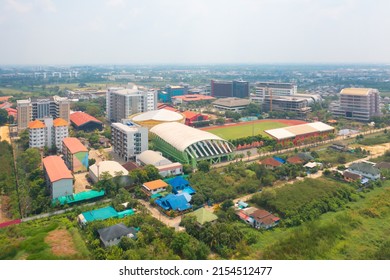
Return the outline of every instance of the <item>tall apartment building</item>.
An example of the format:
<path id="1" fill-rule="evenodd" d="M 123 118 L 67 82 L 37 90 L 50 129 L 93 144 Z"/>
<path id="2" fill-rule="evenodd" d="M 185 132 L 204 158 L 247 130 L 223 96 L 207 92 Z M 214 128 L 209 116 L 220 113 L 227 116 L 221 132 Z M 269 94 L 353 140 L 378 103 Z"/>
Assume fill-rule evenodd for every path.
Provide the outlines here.
<path id="1" fill-rule="evenodd" d="M 126 161 L 136 158 L 134 157 L 139 154 L 148 149 L 148 130 L 146 127 L 142 127 L 126 120 L 124 120 L 123 123 L 112 123 L 111 128 L 113 151 L 119 156 Z"/>
<path id="2" fill-rule="evenodd" d="M 221 81 L 211 80 L 211 96 L 216 97 L 230 97 L 247 98 L 249 95 L 249 83 L 245 81 L 240 80 L 238 81 Z"/>
<path id="3" fill-rule="evenodd" d="M 70 102 L 67 98 L 56 96 L 50 97 L 43 97 L 35 98 L 24 100 L 17 100 L 18 118 L 18 129 L 21 130 L 27 128 L 29 122 L 37 119 L 41 119 L 47 117 L 59 118 L 63 119 L 68 122 L 70 121 Z"/>
<path id="4" fill-rule="evenodd" d="M 265 82 L 259 82 L 257 83 L 256 84 L 256 92 L 250 96 L 250 100 L 255 103 L 262 104 L 267 97 L 274 96 L 278 97 L 281 96 L 287 96 L 296 95 L 297 93 L 297 85 L 290 83 Z"/>
<path id="5" fill-rule="evenodd" d="M 335 104 L 331 107 L 331 111 L 334 116 L 342 117 L 359 121 L 368 121 L 374 116 L 380 115 L 379 98 L 379 92 L 377 89 L 367 88 L 346 88 L 341 90 L 339 102 Z"/>
<path id="6" fill-rule="evenodd" d="M 33 121 L 29 122 L 28 126 L 29 134 L 29 147 L 32 148 L 34 147 L 39 148 L 45 148 L 43 147 L 52 148 L 54 145 L 57 149 L 62 150 L 62 142 L 64 138 L 68 137 L 68 122 L 63 119 L 59 118 L 54 120 L 50 116 L 41 120 L 37 119 Z"/>
<path id="7" fill-rule="evenodd" d="M 119 122 L 123 119 L 127 119 L 131 115 L 141 112 L 145 112 L 155 110 L 157 109 L 157 92 L 153 90 L 147 91 L 140 91 L 136 85 L 130 85 L 126 88 L 121 87 L 117 88 L 108 88 L 106 96 L 106 107 L 107 117 L 109 121 L 114 122 Z"/>

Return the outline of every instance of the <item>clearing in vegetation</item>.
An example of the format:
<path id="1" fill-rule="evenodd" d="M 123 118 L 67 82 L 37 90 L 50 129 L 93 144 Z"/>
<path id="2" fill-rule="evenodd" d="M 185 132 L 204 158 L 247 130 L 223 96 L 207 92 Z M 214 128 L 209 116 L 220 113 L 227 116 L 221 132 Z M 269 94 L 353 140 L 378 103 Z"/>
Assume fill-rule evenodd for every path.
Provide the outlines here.
<path id="1" fill-rule="evenodd" d="M 51 251 L 53 255 L 60 256 L 70 256 L 76 254 L 77 252 L 75 248 L 74 243 L 72 237 L 68 231 L 64 229 L 57 229 L 48 233 L 48 234 L 45 239 L 45 242 L 51 247 Z"/>
<path id="2" fill-rule="evenodd" d="M 260 120 L 240 123 L 228 124 L 222 126 L 208 127 L 201 129 L 214 134 L 222 138 L 227 140 L 231 140 L 245 137 L 257 135 L 268 136 L 264 131 L 265 130 L 279 128 L 306 123 L 306 122 L 298 120 L 274 119 L 275 120 L 268 119 L 270 120 Z"/>

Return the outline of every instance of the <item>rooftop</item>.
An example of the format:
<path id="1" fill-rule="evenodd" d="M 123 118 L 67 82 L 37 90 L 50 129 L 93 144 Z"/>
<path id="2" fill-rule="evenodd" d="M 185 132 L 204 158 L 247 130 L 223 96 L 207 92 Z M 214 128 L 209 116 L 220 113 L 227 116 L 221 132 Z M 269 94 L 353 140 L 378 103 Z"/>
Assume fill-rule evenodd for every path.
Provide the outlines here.
<path id="1" fill-rule="evenodd" d="M 166 109 L 159 109 L 161 110 L 156 110 L 150 111 L 143 113 L 138 114 L 131 117 L 133 121 L 146 121 L 150 120 L 161 121 L 179 121 L 183 119 L 183 117 L 180 113 L 176 112 Z"/>
<path id="2" fill-rule="evenodd" d="M 89 170 L 95 174 L 97 175 L 98 171 L 98 165 L 99 167 L 99 175 L 102 176 L 100 175 L 104 172 L 108 172 L 111 176 L 115 177 L 119 172 L 122 172 L 124 176 L 128 174 L 128 171 L 119 163 L 115 161 L 101 161 L 101 162 L 93 164 L 93 165 L 89 167 Z"/>
<path id="3" fill-rule="evenodd" d="M 30 129 L 39 129 L 44 128 L 46 127 L 44 123 L 41 121 L 37 119 L 36 120 L 29 122 L 28 127 Z"/>
<path id="4" fill-rule="evenodd" d="M 140 127 L 136 125 L 130 126 L 126 125 L 122 123 L 114 123 L 110 124 L 114 127 L 115 127 L 123 131 L 128 132 L 137 132 L 139 128 Z"/>
<path id="5" fill-rule="evenodd" d="M 80 141 L 80 140 L 74 137 L 68 137 L 63 139 L 63 143 L 69 150 L 72 154 L 74 154 L 80 152 L 88 152 L 88 150 Z"/>
<path id="6" fill-rule="evenodd" d="M 261 164 L 268 165 L 276 167 L 281 166 L 282 164 L 281 162 L 271 157 L 265 159 L 260 162 Z"/>
<path id="7" fill-rule="evenodd" d="M 345 88 L 341 90 L 340 94 L 343 95 L 363 95 L 361 96 L 369 95 L 372 90 L 374 89 L 370 88 Z"/>
<path id="8" fill-rule="evenodd" d="M 215 101 L 212 103 L 215 105 L 223 106 L 228 107 L 233 107 L 246 106 L 250 104 L 250 100 L 248 99 L 243 99 L 234 97 L 231 97 L 227 98 L 222 98 Z"/>
<path id="9" fill-rule="evenodd" d="M 201 115 L 201 113 L 190 111 L 184 111 L 183 114 L 184 115 L 186 119 L 190 119 L 199 115 Z"/>
<path id="10" fill-rule="evenodd" d="M 160 163 L 171 164 L 172 162 L 164 157 L 162 155 L 160 152 L 158 152 L 150 150 L 147 150 L 141 153 L 142 154 L 137 155 L 137 160 L 141 161 L 143 164 L 148 165 L 148 164 L 155 165 L 160 165 Z"/>
<path id="11" fill-rule="evenodd" d="M 73 179 L 71 172 L 67 167 L 61 157 L 57 156 L 49 156 L 43 159 L 43 165 L 50 180 L 50 182 L 54 182 L 63 179 Z"/>
<path id="12" fill-rule="evenodd" d="M 218 218 L 216 215 L 202 207 L 186 215 L 189 216 L 193 216 L 195 217 L 197 222 L 201 225 L 203 225 L 208 222 L 211 222 L 218 219 Z"/>
<path id="13" fill-rule="evenodd" d="M 297 136 L 318 132 L 329 132 L 334 130 L 334 128 L 333 127 L 321 122 L 313 122 L 315 123 L 310 123 L 291 126 L 280 128 L 275 129 L 265 130 L 266 133 L 279 140 L 291 138 L 293 138 Z"/>
<path id="14" fill-rule="evenodd" d="M 58 118 L 53 121 L 53 125 L 56 127 L 61 126 L 68 126 L 68 122 L 65 120 L 61 118 Z"/>
<path id="15" fill-rule="evenodd" d="M 208 100 L 212 100 L 216 99 L 214 97 L 200 94 L 187 94 L 189 95 L 176 96 L 172 96 L 172 99 L 180 99 L 185 102 L 198 101 Z"/>
<path id="16" fill-rule="evenodd" d="M 102 124 L 100 123 L 103 123 L 94 117 L 84 112 L 82 112 L 78 111 L 80 112 L 75 112 L 70 115 L 70 119 L 72 123 L 73 123 L 77 126 L 80 126 L 89 122 L 94 122 Z"/>
<path id="17" fill-rule="evenodd" d="M 167 183 L 160 179 L 159 179 L 157 180 L 156 180 L 144 183 L 143 185 L 150 190 L 155 190 L 161 188 L 165 188 L 169 185 Z"/>
<path id="18" fill-rule="evenodd" d="M 106 228 L 98 229 L 98 233 L 99 233 L 101 239 L 106 242 L 111 240 L 118 239 L 124 236 L 131 235 L 133 239 L 134 238 L 136 237 L 137 230 L 133 227 L 127 227 L 122 223 L 120 223 Z"/>
<path id="19" fill-rule="evenodd" d="M 354 171 L 358 171 L 363 173 L 375 175 L 379 175 L 380 173 L 379 169 L 375 167 L 371 164 L 366 162 L 357 162 L 359 163 L 354 163 L 349 166 L 348 170 L 353 172 Z"/>

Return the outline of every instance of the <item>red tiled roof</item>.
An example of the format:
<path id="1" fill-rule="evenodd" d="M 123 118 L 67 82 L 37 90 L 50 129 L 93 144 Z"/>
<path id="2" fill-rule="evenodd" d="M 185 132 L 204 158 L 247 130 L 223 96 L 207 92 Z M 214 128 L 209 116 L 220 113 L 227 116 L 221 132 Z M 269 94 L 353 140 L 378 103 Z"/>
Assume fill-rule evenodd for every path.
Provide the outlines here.
<path id="1" fill-rule="evenodd" d="M 50 182 L 54 182 L 63 179 L 73 179 L 73 177 L 70 171 L 65 164 L 61 157 L 57 156 L 49 156 L 43 159 L 43 165 L 50 180 Z"/>
<path id="2" fill-rule="evenodd" d="M 137 169 L 140 169 L 140 167 L 136 164 L 132 162 L 128 162 L 122 165 L 125 169 L 129 171 Z"/>
<path id="3" fill-rule="evenodd" d="M 158 103 L 157 109 L 164 109 L 169 110 L 174 112 L 178 112 L 180 111 L 171 106 L 167 104 L 163 103 Z"/>
<path id="4" fill-rule="evenodd" d="M 217 99 L 211 96 L 207 96 L 199 94 L 187 94 L 189 95 L 175 96 L 171 97 L 174 99 L 180 99 L 186 102 L 193 101 L 211 100 L 213 100 Z"/>
<path id="5" fill-rule="evenodd" d="M 9 108 L 12 106 L 12 103 L 6 102 L 2 104 L 0 104 L 0 109 L 4 109 Z"/>
<path id="6" fill-rule="evenodd" d="M 13 97 L 14 96 L 0 96 L 0 102 L 4 102 L 9 100 L 9 99 Z"/>
<path id="7" fill-rule="evenodd" d="M 100 124 L 103 123 L 94 117 L 86 113 L 82 112 L 75 112 L 70 115 L 70 119 L 72 123 L 73 123 L 77 126 L 80 126 L 85 124 L 89 122 L 96 122 Z"/>
<path id="8" fill-rule="evenodd" d="M 266 225 L 271 225 L 275 222 L 280 220 L 280 219 L 269 212 L 263 209 L 259 209 L 254 212 L 253 212 L 251 216 L 253 216 L 254 219 Z"/>
<path id="9" fill-rule="evenodd" d="M 88 150 L 80 141 L 80 140 L 74 137 L 68 137 L 63 139 L 63 143 L 69 150 L 72 154 L 74 154 L 80 152 L 87 152 Z"/>
<path id="10" fill-rule="evenodd" d="M 181 113 L 185 116 L 186 119 L 191 119 L 201 114 L 196 112 L 190 111 L 185 111 Z"/>
<path id="11" fill-rule="evenodd" d="M 38 120 L 36 120 L 29 122 L 28 127 L 30 129 L 37 129 L 44 128 L 46 127 L 44 123 L 41 121 L 37 119 Z"/>
<path id="12" fill-rule="evenodd" d="M 293 156 L 287 159 L 288 164 L 289 163 L 294 164 L 302 164 L 304 162 L 300 157 L 296 156 Z"/>
<path id="13" fill-rule="evenodd" d="M 278 166 L 282 165 L 282 163 L 278 161 L 271 157 L 269 158 L 267 158 L 261 161 L 260 163 L 264 165 L 269 165 L 274 167 L 278 167 Z"/>
<path id="14" fill-rule="evenodd" d="M 61 118 L 58 118 L 53 121 L 53 125 L 56 127 L 61 126 L 68 126 L 68 122 L 65 120 Z"/>

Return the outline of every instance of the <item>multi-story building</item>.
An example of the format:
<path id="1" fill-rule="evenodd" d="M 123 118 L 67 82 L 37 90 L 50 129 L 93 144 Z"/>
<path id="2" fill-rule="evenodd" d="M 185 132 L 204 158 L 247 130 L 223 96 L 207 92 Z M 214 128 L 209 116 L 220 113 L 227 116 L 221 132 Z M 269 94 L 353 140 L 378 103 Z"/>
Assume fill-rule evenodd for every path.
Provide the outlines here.
<path id="1" fill-rule="evenodd" d="M 73 177 L 70 171 L 66 166 L 64 162 L 61 157 L 57 156 L 49 156 L 43 159 L 43 168 L 47 185 L 50 190 L 52 200 L 58 197 L 72 195 L 73 193 Z"/>
<path id="2" fill-rule="evenodd" d="M 272 99 L 268 96 L 266 96 L 262 104 L 262 112 L 286 112 L 295 113 L 297 118 L 304 119 L 306 118 L 308 113 L 311 112 L 311 107 L 309 106 L 310 102 L 309 103 L 309 98 L 290 96 L 280 96 L 272 97 Z"/>
<path id="3" fill-rule="evenodd" d="M 290 83 L 265 82 L 259 82 L 257 83 L 256 84 L 256 91 L 255 93 L 250 95 L 250 99 L 252 102 L 262 104 L 264 101 L 266 97 L 268 97 L 273 96 L 271 97 L 287 96 L 296 95 L 297 93 L 297 85 Z"/>
<path id="4" fill-rule="evenodd" d="M 221 81 L 211 80 L 211 96 L 216 97 L 230 97 L 247 98 L 249 95 L 249 83 L 245 81 L 240 80 L 234 81 Z"/>
<path id="5" fill-rule="evenodd" d="M 63 119 L 69 123 L 70 117 L 70 101 L 66 98 L 55 96 L 51 97 L 43 97 L 35 98 L 24 100 L 18 100 L 17 103 L 18 114 L 18 129 L 21 130 L 27 128 L 29 122 L 37 119 L 41 119 L 46 117 L 59 118 Z"/>
<path id="6" fill-rule="evenodd" d="M 339 102 L 334 104 L 331 107 L 331 111 L 334 116 L 342 117 L 359 121 L 368 121 L 374 116 L 380 115 L 379 98 L 379 92 L 377 89 L 367 88 L 346 88 L 341 90 L 340 94 L 340 98 Z"/>
<path id="7" fill-rule="evenodd" d="M 28 127 L 29 122 L 32 120 L 32 106 L 30 100 L 17 100 L 17 116 L 18 130 L 22 130 Z"/>
<path id="8" fill-rule="evenodd" d="M 166 102 L 171 102 L 171 98 L 174 96 L 182 96 L 187 94 L 188 92 L 188 85 L 182 86 L 173 86 L 169 85 L 164 88 L 164 89 L 159 91 L 158 94 L 158 100 L 165 103 Z"/>
<path id="9" fill-rule="evenodd" d="M 53 121 L 53 118 L 49 117 L 40 120 L 36 119 L 28 124 L 29 136 L 29 147 L 44 148 L 44 147 L 51 148 L 55 146 L 57 149 L 62 150 L 62 140 L 68 136 L 68 122 L 60 118 L 58 118 Z"/>
<path id="10" fill-rule="evenodd" d="M 139 154 L 148 149 L 148 129 L 135 124 L 125 120 L 124 119 L 123 123 L 112 123 L 111 128 L 112 140 L 113 151 L 119 156 L 126 161 L 136 158 L 134 157 Z"/>
<path id="11" fill-rule="evenodd" d="M 67 166 L 73 173 L 80 172 L 84 172 L 88 170 L 88 149 L 76 138 L 72 137 L 68 137 L 63 139 L 62 148 L 62 152 L 64 156 L 63 158 Z"/>
<path id="12" fill-rule="evenodd" d="M 157 109 L 157 92 L 153 90 L 147 91 L 140 91 L 136 85 L 130 85 L 126 88 L 121 87 L 119 88 L 108 88 L 106 96 L 106 107 L 107 117 L 109 121 L 114 122 L 119 122 L 123 119 L 127 119 L 131 115 L 136 113 L 149 111 Z"/>

